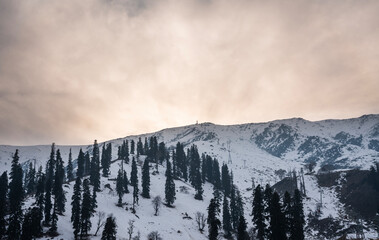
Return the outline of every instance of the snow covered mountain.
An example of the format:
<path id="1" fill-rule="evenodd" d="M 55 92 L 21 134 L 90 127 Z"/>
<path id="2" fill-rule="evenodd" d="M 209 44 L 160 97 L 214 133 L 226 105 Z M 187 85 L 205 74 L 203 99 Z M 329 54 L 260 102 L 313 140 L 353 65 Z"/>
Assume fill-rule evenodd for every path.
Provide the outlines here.
<path id="1" fill-rule="evenodd" d="M 245 214 L 248 219 L 251 212 L 252 178 L 256 184 L 276 183 L 280 178 L 277 170 L 284 170 L 288 172 L 293 169 L 299 169 L 309 162 L 317 163 L 316 170 L 351 169 L 355 168 L 368 169 L 379 156 L 379 115 L 366 115 L 358 118 L 339 120 L 328 120 L 313 122 L 298 118 L 280 120 L 264 123 L 254 123 L 235 125 L 217 125 L 210 123 L 204 123 L 174 128 L 165 129 L 157 132 L 133 136 L 107 141 L 112 143 L 114 160 L 118 149 L 124 139 L 137 141 L 140 136 L 143 140 L 146 137 L 156 136 L 159 143 L 163 140 L 168 148 L 173 148 L 177 142 L 181 142 L 187 147 L 195 143 L 198 147 L 199 153 L 206 153 L 227 164 L 234 174 L 234 181 L 241 191 L 245 200 L 246 205 Z M 113 181 L 102 178 L 101 191 L 98 196 L 99 209 L 107 214 L 111 213 L 116 216 L 119 227 L 120 240 L 127 237 L 127 224 L 128 220 L 134 220 L 136 227 L 141 233 L 144 239 L 147 234 L 153 230 L 159 231 L 163 239 L 206 239 L 206 232 L 202 235 L 197 229 L 195 221 L 183 217 L 186 213 L 193 218 L 196 211 L 205 212 L 212 195 L 212 187 L 207 182 L 204 187 L 204 201 L 198 201 L 193 198 L 195 191 L 189 184 L 176 180 L 178 195 L 174 209 L 163 207 L 160 216 L 154 217 L 150 199 L 141 199 L 136 216 L 116 206 L 117 198 Z M 305 175 L 305 183 L 308 191 L 305 206 L 305 212 L 314 211 L 319 200 L 319 191 L 323 190 L 323 215 L 339 216 L 344 207 L 338 199 L 334 188 L 320 188 L 314 175 Z M 20 161 L 26 167 L 28 162 L 32 161 L 39 165 L 45 166 L 51 150 L 51 145 L 29 146 L 8 146 L 2 145 L 0 149 L 0 172 L 10 169 L 12 154 L 19 148 Z M 72 193 L 73 183 L 66 186 L 68 201 L 66 207 L 68 213 L 59 220 L 58 230 L 62 235 L 64 240 L 73 238 L 70 220 L 70 201 Z M 152 196 L 164 195 L 164 166 L 158 175 L 152 175 Z M 91 151 L 93 144 L 86 146 L 56 146 L 61 152 L 63 159 L 67 161 L 70 148 L 75 160 L 81 147 L 85 151 Z M 115 178 L 119 167 L 119 160 L 111 165 L 111 178 Z M 124 196 L 124 201 L 130 204 L 131 194 Z M 312 238 L 312 233 L 308 233 L 308 239 Z M 129 174 L 131 166 L 126 166 Z M 103 187 L 110 183 L 110 188 Z M 93 218 L 93 225 L 97 219 Z"/>

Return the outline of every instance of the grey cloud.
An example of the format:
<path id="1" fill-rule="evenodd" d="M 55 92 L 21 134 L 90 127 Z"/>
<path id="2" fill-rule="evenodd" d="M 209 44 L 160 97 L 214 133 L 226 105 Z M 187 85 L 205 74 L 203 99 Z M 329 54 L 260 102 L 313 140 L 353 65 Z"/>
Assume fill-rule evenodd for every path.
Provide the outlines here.
<path id="1" fill-rule="evenodd" d="M 379 111 L 379 98 L 376 92 L 379 87 L 377 64 L 379 60 L 379 1 L 305 1 L 197 0 L 176 1 L 172 0 L 92 0 L 42 1 L 0 0 L 0 143 L 7 144 L 70 143 L 91 143 L 94 138 L 102 140 L 156 130 L 167 127 L 193 123 L 197 120 L 226 124 L 259 121 L 298 116 L 310 119 L 352 117 Z"/>

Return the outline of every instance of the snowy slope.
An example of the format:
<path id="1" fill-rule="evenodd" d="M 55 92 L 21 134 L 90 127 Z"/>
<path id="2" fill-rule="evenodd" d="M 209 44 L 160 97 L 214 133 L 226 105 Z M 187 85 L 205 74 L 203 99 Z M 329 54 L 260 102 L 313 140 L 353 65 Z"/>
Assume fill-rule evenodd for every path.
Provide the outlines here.
<path id="1" fill-rule="evenodd" d="M 252 178 L 256 184 L 273 184 L 279 180 L 274 170 L 283 169 L 287 171 L 300 168 L 309 161 L 317 161 L 317 170 L 326 165 L 332 166 L 337 169 L 356 168 L 367 169 L 379 155 L 379 115 L 366 115 L 359 118 L 340 120 L 328 120 L 313 122 L 298 118 L 274 121 L 265 123 L 256 123 L 226 126 L 209 123 L 205 123 L 167 129 L 152 133 L 111 140 L 113 148 L 113 159 L 116 158 L 117 148 L 125 139 L 137 141 L 140 136 L 143 142 L 145 137 L 156 136 L 159 142 L 164 141 L 167 147 L 172 148 L 179 142 L 184 143 L 188 147 L 192 144 L 196 144 L 200 153 L 206 153 L 229 165 L 229 169 L 233 171 L 235 183 L 241 190 L 246 203 L 245 215 L 251 227 L 250 206 Z M 154 216 L 151 200 L 140 198 L 140 204 L 137 210 L 138 217 L 114 205 L 117 201 L 116 193 L 104 187 L 107 182 L 115 190 L 115 182 L 102 179 L 102 192 L 98 194 L 99 210 L 115 215 L 119 228 L 118 234 L 121 239 L 126 237 L 127 222 L 131 219 L 136 221 L 136 227 L 142 234 L 143 240 L 150 231 L 158 230 L 164 239 L 206 239 L 206 232 L 202 235 L 197 229 L 195 221 L 182 218 L 185 213 L 194 218 L 194 212 L 199 211 L 206 213 L 206 208 L 212 195 L 212 190 L 209 184 L 204 185 L 204 201 L 193 200 L 194 190 L 186 183 L 176 180 L 176 187 L 185 186 L 189 189 L 187 193 L 177 192 L 176 208 L 171 209 L 163 206 L 159 216 Z M 11 157 L 16 148 L 20 150 L 20 162 L 25 164 L 32 160 L 38 165 L 44 166 L 49 156 L 51 146 L 43 145 L 39 146 L 0 146 L 0 172 L 10 169 Z M 337 216 L 342 211 L 342 207 L 333 189 L 323 189 L 324 194 L 323 205 L 323 216 Z M 308 198 L 305 203 L 306 212 L 315 210 L 315 206 L 319 201 L 319 189 L 315 177 L 306 175 L 305 180 Z M 62 239 L 72 239 L 72 229 L 69 221 L 71 209 L 70 205 L 73 183 L 66 188 L 68 193 L 67 198 L 66 216 L 60 218 L 58 231 L 63 234 Z M 160 166 L 160 175 L 151 176 L 151 196 L 159 195 L 164 196 L 164 167 Z M 67 163 L 68 153 L 71 148 L 75 160 L 81 147 L 85 151 L 91 151 L 92 144 L 87 146 L 55 146 L 61 151 L 63 159 Z M 118 169 L 118 161 L 111 166 L 111 178 L 115 177 Z M 124 202 L 131 204 L 131 194 L 124 195 Z M 230 142 L 230 150 L 232 163 L 228 163 L 228 142 Z M 127 166 L 128 176 L 130 173 L 129 165 Z M 97 219 L 93 218 L 93 226 Z"/>

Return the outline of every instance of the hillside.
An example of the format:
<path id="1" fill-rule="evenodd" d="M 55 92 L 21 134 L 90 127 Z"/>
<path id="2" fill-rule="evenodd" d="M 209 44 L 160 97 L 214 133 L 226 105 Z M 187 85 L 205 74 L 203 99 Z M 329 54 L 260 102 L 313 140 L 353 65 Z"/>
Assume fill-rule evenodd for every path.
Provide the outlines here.
<path id="1" fill-rule="evenodd" d="M 274 172 L 280 170 L 290 171 L 294 169 L 298 170 L 311 161 L 316 163 L 316 171 L 324 170 L 361 168 L 368 169 L 372 163 L 379 155 L 379 115 L 366 115 L 359 118 L 340 120 L 328 120 L 313 122 L 298 118 L 274 121 L 265 123 L 253 123 L 227 126 L 204 123 L 175 128 L 166 129 L 153 133 L 133 136 L 107 141 L 112 143 L 113 149 L 113 160 L 117 158 L 117 149 L 125 139 L 137 141 L 140 136 L 143 140 L 146 137 L 156 136 L 159 142 L 163 141 L 169 149 L 174 147 L 177 142 L 181 142 L 187 147 L 193 144 L 197 145 L 200 153 L 206 153 L 218 159 L 221 163 L 226 162 L 234 174 L 234 181 L 241 191 L 245 201 L 245 216 L 248 221 L 248 227 L 251 227 L 251 192 L 252 178 L 256 184 L 273 184 L 279 181 L 282 177 Z M 207 182 L 204 187 L 204 201 L 198 201 L 193 198 L 194 190 L 189 184 L 176 180 L 177 198 L 174 209 L 163 207 L 159 216 L 154 216 L 151 200 L 140 198 L 140 203 L 137 209 L 138 217 L 130 212 L 116 206 L 117 196 L 115 192 L 103 186 L 110 184 L 111 188 L 115 190 L 115 182 L 110 179 L 115 178 L 119 167 L 119 161 L 115 161 L 111 167 L 111 177 L 108 179 L 102 178 L 101 191 L 98 195 L 98 209 L 108 214 L 112 213 L 117 219 L 120 239 L 126 238 L 127 224 L 128 220 L 135 220 L 136 229 L 142 232 L 142 240 L 151 231 L 158 230 L 164 239 L 206 239 L 207 233 L 202 234 L 198 231 L 194 220 L 182 219 L 185 213 L 194 218 L 195 212 L 200 211 L 206 214 L 206 209 L 212 196 L 212 186 Z M 317 178 L 313 175 L 305 175 L 305 184 L 307 191 L 307 197 L 305 201 L 305 213 L 316 211 L 316 206 L 320 201 L 320 190 L 323 190 L 323 200 L 322 217 L 332 216 L 337 218 L 343 214 L 344 206 L 339 200 L 334 186 L 318 187 Z M 10 169 L 11 157 L 16 148 L 20 150 L 20 162 L 26 164 L 30 161 L 35 162 L 37 166 L 46 164 L 50 151 L 50 145 L 39 146 L 0 146 L 0 172 Z M 67 196 L 66 216 L 60 218 L 58 225 L 58 232 L 62 234 L 62 239 L 73 239 L 70 221 L 70 205 L 73 183 L 66 185 Z M 159 174 L 151 176 L 151 196 L 164 195 L 165 167 L 161 165 Z M 91 151 L 92 145 L 86 146 L 56 146 L 61 152 L 66 164 L 70 148 L 75 159 L 81 147 L 85 151 Z M 124 203 L 131 204 L 131 193 L 124 196 Z M 308 230 L 308 239 L 312 239 L 317 233 Z M 228 145 L 230 144 L 231 163 L 227 163 L 229 159 Z M 366 236 L 374 235 L 373 230 L 366 232 Z M 127 172 L 130 173 L 130 166 L 127 164 Z M 180 192 L 184 185 L 187 191 Z M 93 226 L 97 218 L 92 217 Z"/>

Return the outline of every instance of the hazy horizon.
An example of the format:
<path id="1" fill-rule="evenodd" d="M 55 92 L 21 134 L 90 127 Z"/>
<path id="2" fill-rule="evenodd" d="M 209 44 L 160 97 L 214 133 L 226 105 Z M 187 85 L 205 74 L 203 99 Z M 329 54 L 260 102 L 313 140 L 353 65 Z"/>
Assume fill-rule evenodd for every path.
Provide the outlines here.
<path id="1" fill-rule="evenodd" d="M 328 119 L 344 119 L 379 113 L 379 68 L 379 1 L 337 1 L 297 0 L 288 2 L 277 0 L 264 1 L 246 0 L 229 1 L 225 0 L 90 0 L 44 1 L 0 0 L 0 144 L 11 145 L 62 144 L 90 144 L 93 140 L 104 141 L 125 136 L 157 131 L 167 128 L 205 122 L 225 125 L 268 121 L 298 117 L 313 121 Z"/>

